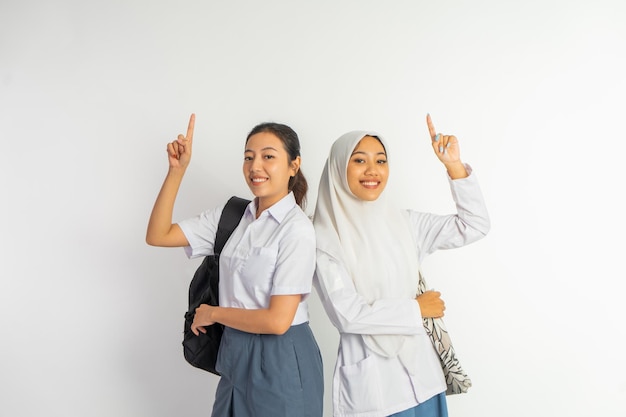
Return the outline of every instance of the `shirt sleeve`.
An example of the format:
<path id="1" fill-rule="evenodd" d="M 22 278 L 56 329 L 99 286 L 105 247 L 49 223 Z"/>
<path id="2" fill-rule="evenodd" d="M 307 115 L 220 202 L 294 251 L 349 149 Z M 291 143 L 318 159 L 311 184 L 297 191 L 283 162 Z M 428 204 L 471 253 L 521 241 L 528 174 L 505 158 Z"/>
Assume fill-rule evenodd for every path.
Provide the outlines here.
<path id="1" fill-rule="evenodd" d="M 313 282 L 327 314 L 335 327 L 342 333 L 366 334 L 371 335 L 385 334 L 412 335 L 425 333 L 419 305 L 415 299 L 379 299 L 369 305 L 357 292 L 348 272 L 343 265 L 325 252 L 317 250 L 316 270 Z"/>
<path id="2" fill-rule="evenodd" d="M 204 211 L 198 215 L 178 222 L 178 224 L 190 245 L 183 248 L 188 258 L 194 258 L 211 255 L 213 254 L 214 244 L 219 221 L 224 205 Z"/>
<path id="3" fill-rule="evenodd" d="M 450 187 L 457 210 L 457 214 L 445 215 L 439 215 L 409 210 L 409 217 L 416 234 L 416 240 L 419 251 L 419 261 L 422 262 L 424 257 L 440 249 L 449 249 L 464 246 L 483 238 L 488 232 L 490 228 L 490 221 L 485 202 L 476 177 L 470 166 L 466 165 L 469 174 L 467 178 L 453 180 L 449 178 Z"/>
<path id="4" fill-rule="evenodd" d="M 288 220 L 289 228 L 280 241 L 276 263 L 276 267 L 273 277 L 273 283 L 270 295 L 285 295 L 302 294 L 306 297 L 311 292 L 313 275 L 315 268 L 315 260 L 316 242 L 314 229 L 309 219 L 304 214 L 297 219 Z"/>

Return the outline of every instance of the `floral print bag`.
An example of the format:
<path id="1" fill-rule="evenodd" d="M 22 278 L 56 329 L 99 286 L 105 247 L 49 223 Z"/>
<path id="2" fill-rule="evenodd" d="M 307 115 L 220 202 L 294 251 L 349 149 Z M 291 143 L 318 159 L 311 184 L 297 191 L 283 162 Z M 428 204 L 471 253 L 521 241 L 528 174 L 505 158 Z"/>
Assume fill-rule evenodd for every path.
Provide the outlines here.
<path id="1" fill-rule="evenodd" d="M 450 338 L 443 321 L 441 318 L 423 318 L 425 328 L 439 356 L 447 386 L 446 395 L 466 393 L 469 388 L 472 384 L 470 379 L 462 368 L 457 357 Z M 418 295 L 426 291 L 427 286 L 420 270 L 419 276 L 418 291 Z"/>

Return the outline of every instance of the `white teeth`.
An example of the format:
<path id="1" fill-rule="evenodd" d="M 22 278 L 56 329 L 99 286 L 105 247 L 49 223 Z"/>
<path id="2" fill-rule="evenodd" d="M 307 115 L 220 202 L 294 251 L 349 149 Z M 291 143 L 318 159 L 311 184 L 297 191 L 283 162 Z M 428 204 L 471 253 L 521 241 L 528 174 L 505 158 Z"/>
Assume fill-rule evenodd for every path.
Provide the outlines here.
<path id="1" fill-rule="evenodd" d="M 378 182 L 369 182 L 363 181 L 362 184 L 366 186 L 374 186 L 378 184 Z"/>
<path id="2" fill-rule="evenodd" d="M 254 182 L 258 183 L 267 181 L 267 179 L 263 178 L 254 178 L 253 177 L 252 182 Z"/>

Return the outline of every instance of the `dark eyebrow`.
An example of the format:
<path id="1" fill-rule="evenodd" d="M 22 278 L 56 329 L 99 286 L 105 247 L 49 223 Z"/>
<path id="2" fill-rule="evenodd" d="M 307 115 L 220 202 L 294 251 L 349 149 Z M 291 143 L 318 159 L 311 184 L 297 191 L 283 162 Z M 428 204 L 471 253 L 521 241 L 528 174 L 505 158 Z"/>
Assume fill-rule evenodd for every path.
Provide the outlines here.
<path id="1" fill-rule="evenodd" d="M 361 154 L 367 154 L 366 152 L 362 151 L 355 151 L 350 155 Z M 383 150 L 382 152 L 379 152 L 375 155 L 385 155 L 386 157 L 386 154 Z"/>
<path id="2" fill-rule="evenodd" d="M 272 150 L 278 152 L 278 150 L 272 147 L 264 147 L 266 148 L 262 148 L 261 151 Z M 253 150 L 247 149 L 243 152 L 254 152 Z"/>

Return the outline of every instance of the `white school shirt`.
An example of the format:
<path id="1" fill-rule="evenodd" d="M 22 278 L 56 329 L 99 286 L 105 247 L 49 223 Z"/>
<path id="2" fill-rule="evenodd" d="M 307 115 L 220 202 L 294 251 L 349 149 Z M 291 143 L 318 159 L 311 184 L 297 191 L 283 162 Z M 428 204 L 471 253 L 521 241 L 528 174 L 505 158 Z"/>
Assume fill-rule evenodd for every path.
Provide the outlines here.
<path id="1" fill-rule="evenodd" d="M 317 251 L 317 265 L 314 284 L 330 320 L 340 332 L 340 343 L 333 379 L 333 416 L 338 417 L 383 417 L 411 408 L 446 390 L 446 386 L 440 362 L 431 342 L 425 331 L 418 303 L 413 299 L 379 299 L 370 305 L 356 292 L 351 276 L 340 262 L 322 251 Z M 471 168 L 467 166 L 470 175 L 466 178 L 449 181 L 458 214 L 454 215 L 438 215 L 408 210 L 410 225 L 414 234 L 420 264 L 425 256 L 439 249 L 456 248 L 473 242 L 483 237 L 490 229 L 490 221 L 476 177 L 471 174 Z M 418 335 L 420 355 L 416 375 L 410 375 L 403 366 L 398 358 L 387 358 L 376 354 L 367 347 L 361 334 L 395 334 Z"/>
<path id="2" fill-rule="evenodd" d="M 219 295 L 220 306 L 249 309 L 261 309 L 268 308 L 271 295 L 287 295 L 302 294 L 303 296 L 295 315 L 292 325 L 300 324 L 308 321 L 309 317 L 306 299 L 311 290 L 315 264 L 315 233 L 311 221 L 296 203 L 292 192 L 267 209 L 256 219 L 256 200 L 252 201 L 247 207 L 241 220 L 222 250 L 219 263 L 220 272 Z M 219 220 L 224 206 L 205 211 L 198 216 L 178 222 L 189 243 L 184 249 L 189 259 L 212 254 Z"/>

